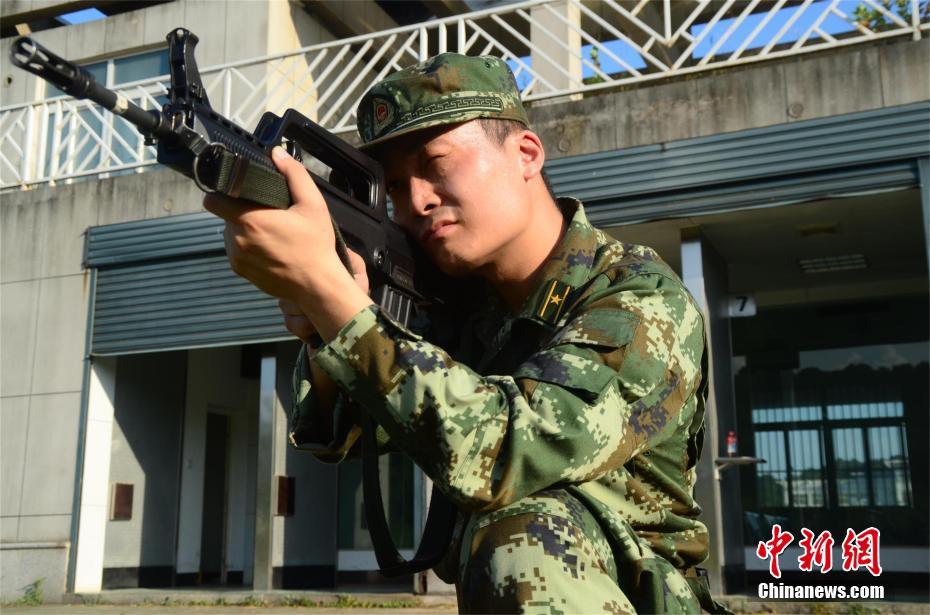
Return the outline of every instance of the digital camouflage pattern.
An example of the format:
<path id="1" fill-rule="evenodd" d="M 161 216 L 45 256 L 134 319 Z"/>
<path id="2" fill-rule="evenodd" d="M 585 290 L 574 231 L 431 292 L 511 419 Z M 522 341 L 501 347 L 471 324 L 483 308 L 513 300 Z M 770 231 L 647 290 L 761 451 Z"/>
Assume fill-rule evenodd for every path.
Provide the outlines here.
<path id="1" fill-rule="evenodd" d="M 358 130 L 363 142 L 362 149 L 381 143 L 391 138 L 428 127 L 457 123 L 479 118 L 510 119 L 528 126 L 528 121 L 513 74 L 504 61 L 492 56 L 470 56 L 454 53 L 442 53 L 425 61 L 392 74 L 371 88 L 361 100 L 357 109 Z"/>
<path id="2" fill-rule="evenodd" d="M 437 315 L 426 338 L 403 327 L 374 306 L 359 312 L 332 341 L 297 363 L 291 441 L 327 461 L 339 461 L 349 454 L 358 433 L 351 403 L 335 409 L 316 407 L 307 364 L 312 360 L 354 400 L 372 414 L 394 446 L 406 452 L 465 514 L 457 530 L 457 542 L 438 573 L 458 587 L 460 610 L 475 612 L 635 612 L 700 613 L 697 601 L 680 571 L 700 563 L 708 553 L 708 536 L 692 496 L 702 439 L 706 386 L 702 378 L 705 344 L 702 314 L 673 271 L 650 248 L 620 243 L 591 226 L 579 202 L 561 198 L 558 203 L 571 222 L 563 239 L 543 268 L 539 284 L 516 316 L 510 314 L 492 291 L 478 294 L 458 312 Z"/>
<path id="3" fill-rule="evenodd" d="M 648 545 L 637 539 L 630 529 L 625 530 L 626 542 L 637 543 L 635 560 L 620 556 L 611 547 L 611 540 L 589 509 L 563 488 L 542 491 L 495 512 L 471 518 L 464 536 L 458 562 L 460 572 L 457 585 L 460 611 L 476 613 L 601 613 L 622 614 L 645 613 L 700 613 L 700 607 L 686 580 L 667 560 L 655 556 Z"/>

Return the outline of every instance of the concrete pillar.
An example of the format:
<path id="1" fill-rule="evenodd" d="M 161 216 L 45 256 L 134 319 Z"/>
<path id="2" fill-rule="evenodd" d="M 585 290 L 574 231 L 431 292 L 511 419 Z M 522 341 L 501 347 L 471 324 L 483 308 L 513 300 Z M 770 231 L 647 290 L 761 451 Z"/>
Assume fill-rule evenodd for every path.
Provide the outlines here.
<path id="1" fill-rule="evenodd" d="M 544 82 L 537 85 L 537 91 L 548 91 L 550 86 L 558 91 L 579 88 L 582 84 L 581 39 L 580 35 L 572 26 L 580 30 L 580 11 L 578 7 L 565 1 L 533 7 L 530 12 L 532 21 L 531 25 L 530 38 L 534 48 L 531 54 L 531 68 Z M 549 99 L 544 103 L 564 102 L 566 98 Z M 573 100 L 581 99 L 581 95 L 577 94 L 567 99 Z M 538 101 L 534 104 L 539 104 L 544 101 Z"/>
<path id="2" fill-rule="evenodd" d="M 263 348 L 261 361 L 258 424 L 258 437 L 256 483 L 256 500 L 254 546 L 253 590 L 269 590 L 273 588 L 274 509 L 276 493 L 275 476 L 276 444 L 276 417 L 279 404 L 276 387 L 277 363 L 274 345 L 268 345 Z"/>
<path id="3" fill-rule="evenodd" d="M 683 281 L 704 312 L 709 346 L 709 365 L 711 376 L 705 419 L 706 428 L 703 452 L 698 467 L 698 480 L 695 490 L 695 498 L 703 510 L 701 519 L 707 526 L 710 533 L 710 555 L 702 566 L 707 569 L 712 593 L 719 594 L 740 591 L 744 585 L 745 567 L 742 528 L 742 511 L 738 468 L 732 468 L 718 474 L 715 470 L 715 460 L 724 455 L 723 446 L 727 431 L 736 429 L 736 420 L 731 363 L 732 351 L 727 309 L 728 295 L 727 265 L 708 241 L 697 233 L 689 231 L 683 234 L 681 248 Z"/>
<path id="4" fill-rule="evenodd" d="M 84 430 L 83 455 L 80 490 L 80 509 L 74 513 L 79 515 L 75 556 L 73 592 L 99 592 L 102 587 L 102 580 L 106 527 L 110 498 L 109 479 L 116 381 L 117 361 L 116 357 L 97 357 L 91 363 L 87 394 L 87 418 Z"/>

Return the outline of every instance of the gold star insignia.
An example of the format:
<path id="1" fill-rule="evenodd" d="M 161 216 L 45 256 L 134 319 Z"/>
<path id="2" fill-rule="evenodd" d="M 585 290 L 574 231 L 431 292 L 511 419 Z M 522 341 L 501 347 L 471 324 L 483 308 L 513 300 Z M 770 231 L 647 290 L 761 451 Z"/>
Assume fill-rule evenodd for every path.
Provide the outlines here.
<path id="1" fill-rule="evenodd" d="M 539 318 L 552 324 L 556 323 L 566 300 L 571 290 L 570 286 L 558 280 L 552 280 L 549 287 L 546 297 L 538 313 Z"/>

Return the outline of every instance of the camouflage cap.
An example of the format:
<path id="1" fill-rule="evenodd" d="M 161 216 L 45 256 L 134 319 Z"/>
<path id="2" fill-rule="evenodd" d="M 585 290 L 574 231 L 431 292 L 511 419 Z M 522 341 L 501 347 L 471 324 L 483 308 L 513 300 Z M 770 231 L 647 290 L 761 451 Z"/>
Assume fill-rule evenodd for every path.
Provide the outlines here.
<path id="1" fill-rule="evenodd" d="M 528 126 L 528 121 L 513 74 L 505 62 L 493 56 L 470 56 L 454 53 L 444 53 L 392 74 L 373 86 L 362 99 L 357 109 L 358 131 L 363 142 L 362 150 L 395 137 L 428 127 L 457 123 L 479 118 L 492 118 L 513 120 Z"/>

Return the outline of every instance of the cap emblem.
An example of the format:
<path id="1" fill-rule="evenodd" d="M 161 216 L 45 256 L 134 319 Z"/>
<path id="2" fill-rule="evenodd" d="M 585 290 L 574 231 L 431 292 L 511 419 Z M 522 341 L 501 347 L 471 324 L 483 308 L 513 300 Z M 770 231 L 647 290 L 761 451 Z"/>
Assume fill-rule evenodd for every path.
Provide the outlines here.
<path id="1" fill-rule="evenodd" d="M 373 101 L 374 131 L 376 135 L 382 132 L 385 127 L 391 123 L 394 117 L 394 113 L 393 106 L 387 101 L 383 99 L 377 98 Z"/>

